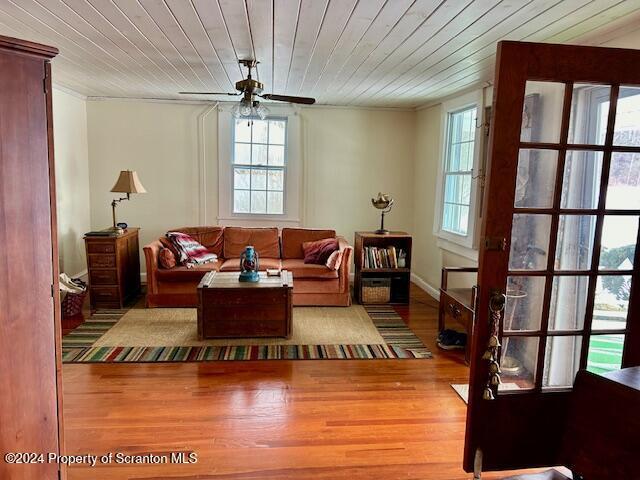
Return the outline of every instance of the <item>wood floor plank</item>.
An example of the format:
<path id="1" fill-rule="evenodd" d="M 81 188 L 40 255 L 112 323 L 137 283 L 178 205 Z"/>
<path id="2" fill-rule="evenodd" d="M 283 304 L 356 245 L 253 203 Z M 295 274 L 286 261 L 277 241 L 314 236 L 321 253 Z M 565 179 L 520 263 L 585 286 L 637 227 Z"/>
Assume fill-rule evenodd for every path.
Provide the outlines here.
<path id="1" fill-rule="evenodd" d="M 410 306 L 397 309 L 407 323 L 434 353 L 433 360 L 369 360 L 267 361 L 154 364 L 66 364 L 64 370 L 66 452 L 73 455 L 121 452 L 131 455 L 166 455 L 174 451 L 196 452 L 199 461 L 195 464 L 74 466 L 68 469 L 68 480 L 138 480 L 273 479 L 318 480 L 399 479 L 460 480 L 472 477 L 461 469 L 466 407 L 449 384 L 467 382 L 468 371 L 461 353 L 439 351 L 435 344 L 437 303 L 424 292 L 414 287 Z M 488 479 L 503 478 L 508 473 L 483 475 Z"/>

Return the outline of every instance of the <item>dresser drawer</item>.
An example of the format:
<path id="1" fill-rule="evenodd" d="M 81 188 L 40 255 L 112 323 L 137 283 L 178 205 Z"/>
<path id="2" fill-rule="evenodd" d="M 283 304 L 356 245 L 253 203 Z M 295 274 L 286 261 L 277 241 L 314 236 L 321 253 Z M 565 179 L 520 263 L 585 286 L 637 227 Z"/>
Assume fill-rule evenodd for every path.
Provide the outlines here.
<path id="1" fill-rule="evenodd" d="M 89 268 L 116 268 L 116 259 L 115 255 L 101 254 L 94 254 L 89 256 Z"/>
<path id="2" fill-rule="evenodd" d="M 94 303 L 119 303 L 120 301 L 119 291 L 118 287 L 92 287 L 90 292 L 92 299 Z"/>
<path id="3" fill-rule="evenodd" d="M 94 253 L 96 254 L 111 253 L 115 253 L 115 244 L 112 242 L 107 243 L 89 242 L 87 245 L 87 252 L 90 254 Z"/>
<path id="4" fill-rule="evenodd" d="M 118 281 L 117 270 L 96 270 L 98 269 L 90 271 L 90 285 L 117 285 Z"/>
<path id="5" fill-rule="evenodd" d="M 465 305 L 453 298 L 445 294 L 442 296 L 441 301 L 443 304 L 444 315 L 464 326 L 471 326 L 473 322 L 473 312 Z"/>

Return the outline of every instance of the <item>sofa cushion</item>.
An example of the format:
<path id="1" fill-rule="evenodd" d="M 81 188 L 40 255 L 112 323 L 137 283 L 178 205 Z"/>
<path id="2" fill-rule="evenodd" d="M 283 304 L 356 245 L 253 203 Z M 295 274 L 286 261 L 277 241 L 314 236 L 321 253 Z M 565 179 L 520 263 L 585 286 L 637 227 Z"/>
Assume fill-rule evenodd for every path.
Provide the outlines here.
<path id="1" fill-rule="evenodd" d="M 208 272 L 213 270 L 218 271 L 223 262 L 223 259 L 218 259 L 218 261 L 201 265 L 196 265 L 192 267 L 182 266 L 177 266 L 171 269 L 158 269 L 156 273 L 157 280 L 161 282 L 182 282 L 199 281 Z"/>
<path id="2" fill-rule="evenodd" d="M 282 259 L 299 258 L 304 258 L 304 253 L 302 245 L 305 242 L 315 241 L 336 236 L 335 230 L 323 230 L 296 228 L 282 228 Z"/>
<path id="3" fill-rule="evenodd" d="M 294 280 L 302 278 L 307 279 L 334 279 L 338 278 L 338 271 L 328 268 L 324 265 L 312 264 L 307 264 L 301 259 L 287 259 L 282 261 L 282 269 L 290 271 L 293 273 Z"/>
<path id="4" fill-rule="evenodd" d="M 219 257 L 223 257 L 223 237 L 224 227 L 220 226 L 198 226 L 196 227 L 183 227 L 169 230 L 175 232 L 179 232 L 188 234 L 201 244 L 205 246 L 210 252 L 215 254 Z"/>
<path id="5" fill-rule="evenodd" d="M 281 260 L 278 258 L 259 258 L 259 270 L 264 271 L 267 269 L 281 269 Z M 221 267 L 220 266 L 220 271 L 240 271 L 240 258 L 230 258 L 225 260 Z"/>
<path id="6" fill-rule="evenodd" d="M 326 239 L 310 242 L 303 243 L 304 259 L 304 263 L 311 264 L 326 265 L 327 262 L 331 254 L 339 249 L 338 239 L 333 238 Z"/>
<path id="7" fill-rule="evenodd" d="M 246 246 L 253 246 L 258 254 L 262 263 L 262 257 L 267 258 L 280 258 L 280 249 L 278 232 L 278 228 L 254 228 L 232 227 L 226 227 L 224 230 L 224 256 L 227 258 L 239 258 L 244 251 Z"/>

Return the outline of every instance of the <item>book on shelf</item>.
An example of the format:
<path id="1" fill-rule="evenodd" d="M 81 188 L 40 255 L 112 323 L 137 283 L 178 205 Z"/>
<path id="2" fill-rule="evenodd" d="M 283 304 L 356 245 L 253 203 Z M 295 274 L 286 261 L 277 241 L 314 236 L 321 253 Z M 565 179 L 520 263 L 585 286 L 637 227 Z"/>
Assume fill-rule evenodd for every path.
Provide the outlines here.
<path id="1" fill-rule="evenodd" d="M 402 257 L 405 255 L 402 249 L 398 249 L 394 246 L 383 247 L 365 246 L 363 249 L 363 269 L 394 269 L 398 268 L 398 258 Z"/>

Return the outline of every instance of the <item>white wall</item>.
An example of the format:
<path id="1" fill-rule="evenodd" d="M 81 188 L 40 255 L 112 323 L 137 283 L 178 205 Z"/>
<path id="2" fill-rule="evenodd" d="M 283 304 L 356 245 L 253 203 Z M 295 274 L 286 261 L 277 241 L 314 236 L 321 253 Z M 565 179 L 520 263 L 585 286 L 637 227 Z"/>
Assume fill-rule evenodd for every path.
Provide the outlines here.
<path id="1" fill-rule="evenodd" d="M 86 270 L 86 259 L 84 249 L 83 234 L 90 230 L 90 216 L 89 173 L 86 101 L 81 97 L 53 88 L 53 112 L 55 167 L 57 203 L 58 233 L 61 271 L 73 276 L 82 273 Z"/>
<path id="2" fill-rule="evenodd" d="M 136 170 L 148 193 L 133 196 L 129 202 L 122 202 L 118 208 L 118 220 L 141 228 L 141 246 L 164 234 L 169 228 L 202 224 L 213 225 L 217 223 L 217 115 L 210 105 L 108 100 L 96 100 L 87 102 L 90 169 L 91 225 L 93 229 L 106 228 L 111 224 L 110 202 L 114 195 L 109 192 L 121 169 Z M 303 227 L 332 227 L 352 241 L 354 231 L 376 229 L 380 217 L 369 201 L 379 191 L 390 192 L 396 200 L 395 208 L 387 217 L 387 227 L 410 231 L 413 225 L 413 173 L 415 112 L 409 111 L 312 107 L 301 109 L 303 154 Z M 199 180 L 204 165 L 206 182 L 204 190 Z"/>

